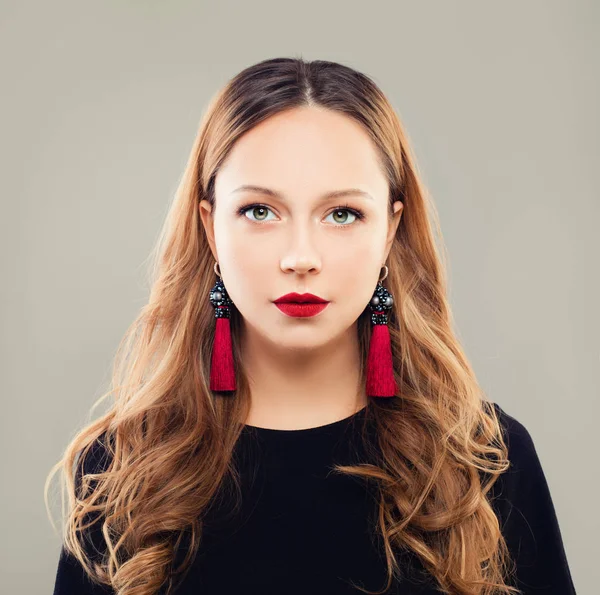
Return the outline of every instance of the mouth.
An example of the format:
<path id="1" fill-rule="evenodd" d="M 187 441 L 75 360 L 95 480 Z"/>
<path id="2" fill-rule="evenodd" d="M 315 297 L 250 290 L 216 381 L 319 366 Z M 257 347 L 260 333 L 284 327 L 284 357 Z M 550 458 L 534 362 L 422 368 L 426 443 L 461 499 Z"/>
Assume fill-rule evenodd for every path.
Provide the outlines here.
<path id="1" fill-rule="evenodd" d="M 307 293 L 301 294 L 293 292 L 282 296 L 274 301 L 275 305 L 284 313 L 289 316 L 296 317 L 311 317 L 317 315 L 328 306 L 329 301 L 313 294 Z"/>
<path id="2" fill-rule="evenodd" d="M 284 295 L 273 301 L 277 304 L 284 303 L 297 303 L 304 304 L 308 303 L 317 304 L 326 304 L 330 302 L 320 297 L 313 294 L 309 293 L 300 294 L 293 292 Z"/>
<path id="3" fill-rule="evenodd" d="M 292 317 L 310 317 L 315 316 L 324 310 L 329 304 L 329 302 L 323 302 L 319 303 L 313 302 L 306 302 L 302 303 L 294 302 L 275 302 L 275 305 L 285 314 Z"/>

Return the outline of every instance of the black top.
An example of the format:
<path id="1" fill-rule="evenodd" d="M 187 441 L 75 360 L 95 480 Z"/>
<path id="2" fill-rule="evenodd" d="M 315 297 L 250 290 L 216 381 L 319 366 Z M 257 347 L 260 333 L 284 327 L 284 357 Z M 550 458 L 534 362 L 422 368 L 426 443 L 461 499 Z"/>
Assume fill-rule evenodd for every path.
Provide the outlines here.
<path id="1" fill-rule="evenodd" d="M 191 568 L 176 591 L 176 595 L 222 595 L 247 593 L 265 595 L 322 595 L 361 594 L 351 582 L 370 590 L 383 589 L 386 579 L 385 558 L 379 537 L 369 531 L 369 524 L 375 520 L 376 501 L 364 481 L 329 471 L 333 463 L 360 463 L 361 443 L 357 440 L 359 424 L 365 413 L 365 408 L 349 417 L 320 427 L 297 430 L 280 430 L 245 426 L 236 448 L 242 483 L 242 507 L 237 514 L 231 515 L 231 503 L 224 500 L 212 507 L 204 528 L 200 548 Z M 517 586 L 523 594 L 570 595 L 575 592 L 552 499 L 532 438 L 525 427 L 494 403 L 507 437 L 511 467 L 493 486 L 493 503 L 510 550 L 517 563 Z M 58 565 L 53 595 L 113 595 L 113 590 L 90 583 L 78 563 L 62 548 Z M 404 578 L 385 593 L 399 595 L 439 595 L 434 582 L 415 555 L 403 552 L 399 559 Z M 103 453 L 96 449 L 95 460 L 84 462 L 88 470 L 99 464 Z"/>

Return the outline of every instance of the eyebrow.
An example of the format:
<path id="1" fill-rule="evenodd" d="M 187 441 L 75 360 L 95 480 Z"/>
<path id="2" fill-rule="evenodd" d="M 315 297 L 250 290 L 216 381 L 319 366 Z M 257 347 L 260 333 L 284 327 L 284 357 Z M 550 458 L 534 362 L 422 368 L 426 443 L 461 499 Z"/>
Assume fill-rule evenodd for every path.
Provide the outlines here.
<path id="1" fill-rule="evenodd" d="M 372 200 L 374 200 L 371 194 L 358 188 L 350 188 L 348 189 L 338 190 L 326 192 L 325 194 L 321 195 L 320 200 L 327 200 L 333 198 L 337 198 L 352 195 L 357 195 Z M 231 194 L 243 191 L 248 191 L 258 193 L 285 200 L 285 197 L 279 192 L 268 188 L 255 185 L 242 185 L 234 190 Z"/>

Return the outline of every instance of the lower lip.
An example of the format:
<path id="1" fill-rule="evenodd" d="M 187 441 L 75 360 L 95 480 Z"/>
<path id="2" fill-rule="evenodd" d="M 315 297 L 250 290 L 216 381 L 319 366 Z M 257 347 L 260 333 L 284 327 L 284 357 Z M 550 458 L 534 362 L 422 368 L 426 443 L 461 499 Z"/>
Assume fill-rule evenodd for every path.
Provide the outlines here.
<path id="1" fill-rule="evenodd" d="M 289 316 L 296 317 L 311 317 L 317 315 L 327 307 L 329 303 L 276 303 L 275 305 L 284 313 Z"/>

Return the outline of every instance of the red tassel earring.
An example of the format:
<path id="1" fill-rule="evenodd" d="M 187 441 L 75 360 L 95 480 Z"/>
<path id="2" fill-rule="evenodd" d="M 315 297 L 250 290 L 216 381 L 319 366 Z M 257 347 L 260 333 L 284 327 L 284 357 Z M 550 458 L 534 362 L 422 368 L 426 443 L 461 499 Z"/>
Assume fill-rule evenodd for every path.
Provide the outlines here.
<path id="1" fill-rule="evenodd" d="M 216 327 L 211 361 L 210 384 L 210 389 L 217 392 L 236 391 L 236 384 L 230 327 L 230 308 L 233 303 L 229 298 L 220 274 L 217 270 L 218 263 L 215 261 L 214 270 L 219 277 L 210 293 L 210 301 L 215 309 Z"/>
<path id="2" fill-rule="evenodd" d="M 369 305 L 371 309 L 372 333 L 370 341 L 367 365 L 366 393 L 369 397 L 391 397 L 396 396 L 397 388 L 395 380 L 391 348 L 391 343 L 388 326 L 388 311 L 392 308 L 394 301 L 391 293 L 380 283 L 387 277 L 388 267 L 384 265 L 386 271 L 384 277 L 379 280 Z"/>

